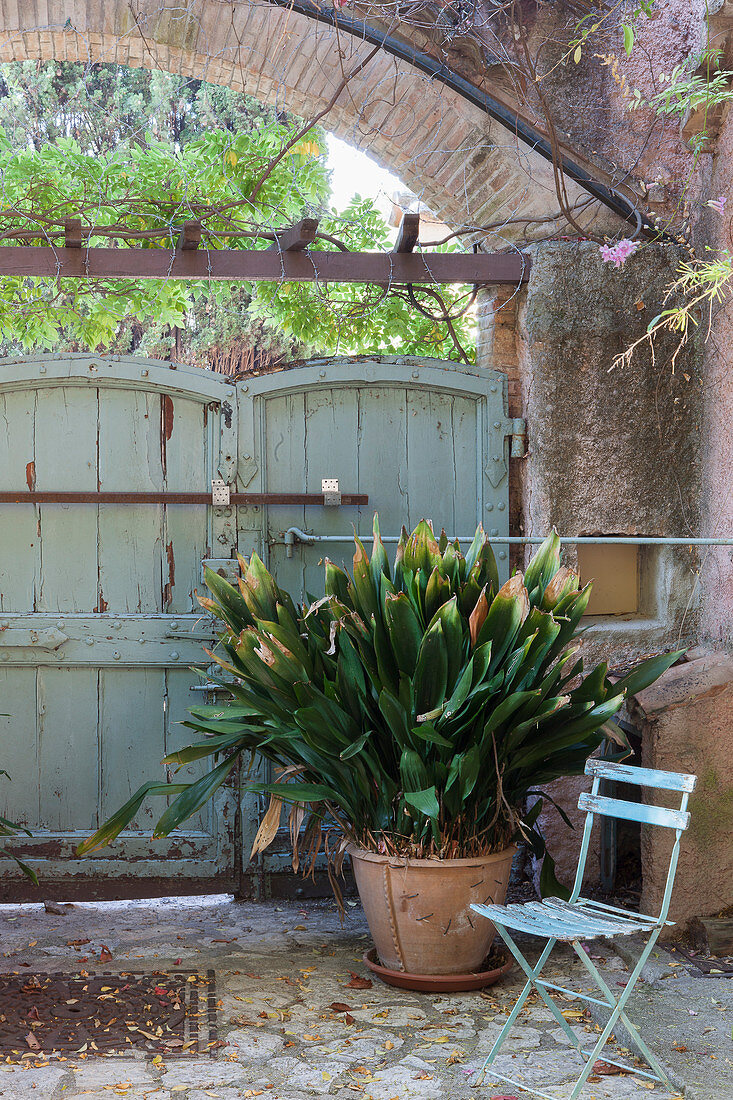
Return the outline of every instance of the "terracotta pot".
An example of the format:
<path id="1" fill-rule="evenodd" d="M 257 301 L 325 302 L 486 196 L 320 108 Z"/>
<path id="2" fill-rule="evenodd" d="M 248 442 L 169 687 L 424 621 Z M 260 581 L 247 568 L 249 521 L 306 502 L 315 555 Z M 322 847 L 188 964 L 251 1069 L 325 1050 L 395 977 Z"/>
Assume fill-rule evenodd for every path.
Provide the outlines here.
<path id="1" fill-rule="evenodd" d="M 349 850 L 359 893 L 379 958 L 385 968 L 417 974 L 465 974 L 478 969 L 488 953 L 495 934 L 494 925 L 469 910 L 469 903 L 504 903 L 515 847 L 480 858 L 445 860 L 409 860 L 375 854 L 352 846 Z"/>

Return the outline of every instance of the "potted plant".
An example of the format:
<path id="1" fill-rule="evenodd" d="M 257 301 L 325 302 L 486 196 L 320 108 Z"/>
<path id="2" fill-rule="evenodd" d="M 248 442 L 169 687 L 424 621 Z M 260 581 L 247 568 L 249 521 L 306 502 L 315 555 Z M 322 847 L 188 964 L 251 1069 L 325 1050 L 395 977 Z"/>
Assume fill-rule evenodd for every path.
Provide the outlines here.
<path id="1" fill-rule="evenodd" d="M 289 804 L 295 866 L 311 866 L 324 838 L 334 887 L 346 851 L 351 855 L 360 895 L 381 962 L 386 968 L 418 974 L 468 973 L 481 965 L 494 934 L 489 922 L 472 922 L 469 907 L 472 901 L 503 901 L 517 839 L 524 838 L 543 859 L 542 892 L 561 893 L 537 826 L 546 784 L 561 776 L 582 774 L 586 760 L 607 735 L 607 724 L 629 693 L 648 685 L 680 656 L 674 653 L 655 657 L 615 684 L 602 663 L 587 674 L 572 642 L 589 599 L 590 585 L 580 590 L 578 574 L 561 565 L 559 539 L 554 533 L 540 546 L 527 567 L 500 587 L 493 553 L 481 526 L 466 553 L 423 520 L 409 536 L 404 528 L 391 569 L 375 516 L 371 557 L 356 536 L 352 576 L 326 560 L 324 597 L 300 608 L 276 582 L 256 555 L 244 561 L 238 589 L 209 570 L 205 579 L 212 595 L 199 602 L 223 623 L 219 651 L 209 654 L 227 674 L 232 703 L 194 708 L 188 725 L 204 738 L 166 758 L 174 766 L 212 756 L 215 767 L 191 785 L 147 784 L 80 849 L 85 853 L 113 839 L 135 814 L 146 794 L 177 794 L 158 822 L 155 834 L 162 837 L 198 810 L 226 780 L 242 753 L 262 755 L 275 766 L 275 781 L 258 786 L 272 797 L 254 843 L 253 854 L 266 848 L 278 830 L 283 806 Z M 335 847 L 326 839 L 326 820 L 341 834 Z M 531 810 L 525 809 L 530 795 L 539 796 Z"/>

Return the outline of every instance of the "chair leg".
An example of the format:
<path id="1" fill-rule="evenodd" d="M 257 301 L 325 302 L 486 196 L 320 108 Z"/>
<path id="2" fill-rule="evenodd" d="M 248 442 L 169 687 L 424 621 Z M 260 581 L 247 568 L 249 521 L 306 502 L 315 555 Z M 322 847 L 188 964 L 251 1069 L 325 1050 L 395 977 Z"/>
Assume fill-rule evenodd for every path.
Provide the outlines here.
<path id="1" fill-rule="evenodd" d="M 568 1100 L 576 1100 L 588 1077 L 591 1073 L 593 1064 L 601 1053 L 616 1023 L 620 1017 L 642 970 L 644 964 L 654 945 L 661 929 L 655 929 L 652 934 L 625 987 L 618 999 L 612 997 L 615 1003 L 608 1020 L 592 1050 L 588 1054 L 588 1060 L 572 1091 Z M 603 980 L 588 957 L 582 960 L 596 981 Z M 660 1081 L 672 1087 L 663 1069 L 660 1065 Z M 653 1068 L 659 1065 L 655 1058 Z M 633 1030 L 631 1036 L 633 1042 Z"/>
<path id="2" fill-rule="evenodd" d="M 624 990 L 617 1001 L 597 967 L 578 943 L 572 943 L 581 961 L 609 1002 L 609 1007 L 615 1006 L 612 1012 L 613 1025 L 619 1020 L 625 1025 L 630 1041 L 638 1050 L 661 1082 L 667 1085 L 673 1093 L 675 1089 L 662 1065 L 643 1040 L 631 1023 L 623 1007 L 630 996 L 643 967 L 659 935 L 659 931 L 654 931 L 651 936 Z M 592 1059 L 600 1052 L 594 1048 Z"/>
<path id="3" fill-rule="evenodd" d="M 536 981 L 546 961 L 557 941 L 553 939 L 549 939 L 534 968 L 530 967 L 515 942 L 504 927 L 495 923 L 497 930 L 528 979 L 511 1013 L 494 1043 L 482 1067 L 478 1077 L 471 1087 L 479 1087 L 484 1081 L 487 1068 L 494 1060 L 516 1020 L 527 998 L 532 990 L 536 991 L 547 1008 L 552 1013 L 574 1047 L 582 1054 L 580 1041 L 545 989 Z M 518 1082 L 510 1082 L 521 1086 Z"/>

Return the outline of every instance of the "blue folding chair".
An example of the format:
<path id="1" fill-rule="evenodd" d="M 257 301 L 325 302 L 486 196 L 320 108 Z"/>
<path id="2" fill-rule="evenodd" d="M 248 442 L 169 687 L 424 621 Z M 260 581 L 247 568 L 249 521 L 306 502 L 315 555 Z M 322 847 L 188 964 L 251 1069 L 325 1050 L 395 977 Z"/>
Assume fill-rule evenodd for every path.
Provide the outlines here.
<path id="1" fill-rule="evenodd" d="M 546 897 L 543 901 L 503 906 L 472 903 L 471 909 L 490 919 L 527 977 L 527 983 L 487 1057 L 474 1087 L 481 1085 L 489 1067 L 497 1055 L 531 991 L 536 991 L 580 1055 L 588 1059 L 568 1099 L 576 1100 L 618 1021 L 625 1025 L 630 1043 L 635 1045 L 654 1073 L 608 1058 L 603 1060 L 637 1075 L 661 1082 L 676 1092 L 664 1069 L 630 1022 L 624 1009 L 646 961 L 664 926 L 674 923 L 666 920 L 677 866 L 681 835 L 689 825 L 688 799 L 696 784 L 696 776 L 629 766 L 592 758 L 586 765 L 586 774 L 593 777 L 592 792 L 580 794 L 578 808 L 587 812 L 575 881 L 569 901 Z M 675 837 L 660 912 L 657 917 L 638 914 L 580 897 L 593 823 L 595 814 L 674 829 Z M 617 999 L 582 946 L 582 941 L 597 937 L 612 938 L 640 932 L 650 932 L 649 939 L 621 995 Z M 557 941 L 570 943 L 602 993 L 603 1001 L 538 978 Z M 547 990 L 552 990 L 611 1009 L 609 1018 L 591 1051 L 585 1049 Z M 670 809 L 599 795 L 599 787 L 602 779 L 682 793 L 680 809 Z M 506 928 L 548 939 L 534 969 L 526 960 Z M 540 1090 L 494 1072 L 491 1076 L 547 1100 L 557 1100 Z"/>

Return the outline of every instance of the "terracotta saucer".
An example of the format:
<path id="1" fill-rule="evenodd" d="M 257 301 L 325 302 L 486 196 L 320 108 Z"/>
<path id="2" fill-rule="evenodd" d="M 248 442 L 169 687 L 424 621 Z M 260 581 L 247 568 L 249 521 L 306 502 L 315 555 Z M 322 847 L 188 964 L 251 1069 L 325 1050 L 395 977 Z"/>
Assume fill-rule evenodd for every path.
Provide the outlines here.
<path id="1" fill-rule="evenodd" d="M 432 992 L 460 992 L 480 989 L 493 984 L 500 980 L 512 968 L 513 960 L 510 956 L 500 967 L 484 971 L 462 974 L 434 975 L 411 974 L 386 968 L 379 963 L 376 949 L 373 947 L 363 955 L 363 960 L 367 967 L 386 983 L 397 987 L 415 991 Z"/>

